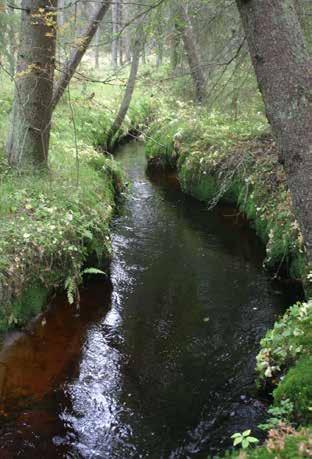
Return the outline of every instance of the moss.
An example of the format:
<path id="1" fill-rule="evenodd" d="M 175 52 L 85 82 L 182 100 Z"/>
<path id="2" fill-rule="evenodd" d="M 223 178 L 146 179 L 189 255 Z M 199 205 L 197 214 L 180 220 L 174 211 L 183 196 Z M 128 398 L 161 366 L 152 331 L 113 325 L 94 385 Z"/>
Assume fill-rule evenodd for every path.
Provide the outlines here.
<path id="1" fill-rule="evenodd" d="M 273 393 L 275 404 L 279 404 L 283 400 L 287 399 L 293 403 L 293 416 L 295 420 L 301 424 L 307 424 L 312 423 L 312 356 L 305 356 L 299 360 L 295 367 L 291 368 L 283 379 Z"/>
<path id="2" fill-rule="evenodd" d="M 177 163 L 177 174 L 183 190 L 201 201 L 205 201 L 211 206 L 221 200 L 236 204 L 251 223 L 266 247 L 267 255 L 265 261 L 266 267 L 279 272 L 282 266 L 289 276 L 304 280 L 306 275 L 306 260 L 304 254 L 302 237 L 292 209 L 290 194 L 287 187 L 284 171 L 279 162 L 276 148 L 272 140 L 267 134 L 254 138 L 252 128 L 249 132 L 250 138 L 245 140 L 246 133 L 245 129 L 234 141 L 239 127 L 229 121 L 218 118 L 220 125 L 216 127 L 216 120 L 204 118 L 196 131 L 198 136 L 194 140 L 194 132 L 188 137 L 189 130 L 183 129 L 183 122 L 177 124 L 160 126 L 157 132 L 157 143 L 163 146 L 156 148 L 154 143 L 147 141 L 146 148 L 148 161 L 158 161 L 163 167 L 170 165 L 175 154 L 172 141 L 179 132 L 180 157 Z M 159 137 L 164 135 L 164 141 Z M 226 122 L 229 123 L 226 130 Z"/>
<path id="3" fill-rule="evenodd" d="M 90 259 L 90 254 L 95 252 L 101 263 L 106 265 L 111 255 L 110 222 L 119 197 L 123 192 L 123 175 L 119 165 L 110 155 L 103 154 L 98 146 L 104 139 L 112 121 L 111 111 L 116 108 L 116 92 L 121 90 L 90 84 L 89 90 L 95 94 L 91 101 L 81 94 L 81 84 L 73 83 L 70 106 L 64 98 L 54 114 L 49 153 L 49 173 L 27 174 L 21 175 L 10 168 L 3 153 L 3 146 L 7 128 L 7 112 L 5 107 L 0 109 L 0 314 L 0 329 L 4 329 L 22 325 L 40 310 L 45 299 L 44 291 L 53 288 L 64 288 L 64 284 L 71 285 L 77 293 L 78 286 L 82 281 L 82 268 Z M 143 122 L 150 108 L 146 96 L 133 102 L 127 118 L 119 133 L 119 139 L 133 126 Z M 4 100 L 8 87 L 2 86 L 0 98 Z M 75 119 L 75 136 L 72 115 Z M 93 256 L 92 263 L 96 262 Z"/>
<path id="4" fill-rule="evenodd" d="M 0 312 L 0 332 L 3 332 L 12 326 L 23 325 L 33 317 L 40 313 L 46 304 L 49 293 L 49 290 L 39 282 L 37 282 L 27 288 L 22 294 L 19 299 L 10 304 L 9 311 L 4 311 L 3 308 Z"/>

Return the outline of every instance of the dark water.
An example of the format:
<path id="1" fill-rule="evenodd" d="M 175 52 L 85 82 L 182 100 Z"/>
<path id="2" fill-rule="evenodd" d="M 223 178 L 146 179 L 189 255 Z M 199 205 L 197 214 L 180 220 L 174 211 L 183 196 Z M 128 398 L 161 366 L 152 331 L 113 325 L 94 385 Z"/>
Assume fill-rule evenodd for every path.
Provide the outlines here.
<path id="1" fill-rule="evenodd" d="M 80 315 L 62 298 L 56 299 L 48 313 L 33 326 L 28 333 L 11 336 L 0 354 L 0 387 L 2 394 L 2 410 L 0 414 L 0 458 L 47 458 L 204 458 L 230 445 L 229 437 L 234 432 L 255 427 L 262 419 L 265 406 L 254 394 L 254 369 L 259 340 L 291 299 L 288 292 L 279 285 L 272 283 L 261 267 L 263 252 L 253 232 L 239 219 L 233 217 L 234 210 L 223 208 L 207 213 L 205 206 L 182 194 L 173 178 L 148 179 L 145 174 L 145 164 L 142 146 L 135 143 L 120 150 L 119 157 L 132 182 L 130 193 L 121 215 L 115 219 L 113 230 L 114 255 L 111 270 L 113 289 L 102 278 L 83 289 Z"/>

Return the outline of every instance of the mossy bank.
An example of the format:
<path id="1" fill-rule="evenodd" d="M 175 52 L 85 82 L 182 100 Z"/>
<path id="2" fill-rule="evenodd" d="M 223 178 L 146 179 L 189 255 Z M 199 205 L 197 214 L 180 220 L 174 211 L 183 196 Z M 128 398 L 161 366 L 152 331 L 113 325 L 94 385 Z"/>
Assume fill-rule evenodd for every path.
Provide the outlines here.
<path id="1" fill-rule="evenodd" d="M 234 204 L 238 210 L 246 216 L 266 247 L 264 267 L 270 270 L 273 276 L 287 276 L 302 281 L 309 296 L 311 276 L 304 250 L 303 239 L 292 208 L 291 198 L 283 169 L 279 161 L 278 152 L 268 126 L 262 114 L 255 114 L 235 121 L 229 116 L 216 113 L 206 114 L 203 109 L 179 102 L 169 109 L 167 104 L 162 105 L 148 133 L 146 147 L 149 169 L 175 169 L 183 191 L 204 202 L 211 208 L 221 200 Z M 267 423 L 261 427 L 268 431 L 268 439 L 263 446 L 230 453 L 233 457 L 248 458 L 295 458 L 312 456 L 311 408 L 312 404 L 312 301 L 293 305 L 261 341 L 261 350 L 257 358 L 258 385 L 273 393 L 273 404 L 269 410 Z"/>
<path id="2" fill-rule="evenodd" d="M 0 252 L 0 334 L 12 327 L 21 326 L 45 307 L 50 292 L 59 288 L 66 289 L 70 302 L 77 298 L 78 287 L 82 280 L 83 272 L 92 253 L 92 267 L 107 265 L 111 254 L 110 230 L 109 226 L 118 198 L 124 191 L 122 171 L 112 157 L 104 154 L 100 147 L 105 141 L 105 137 L 114 117 L 112 113 L 117 109 L 122 92 L 116 87 L 95 86 L 87 88 L 78 83 L 72 87 L 71 101 L 63 100 L 54 115 L 49 157 L 49 172 L 21 175 L 7 165 L 4 153 L 8 119 L 12 104 L 11 86 L 4 80 L 1 93 L 0 134 L 0 229 L 1 233 Z M 133 104 L 126 122 L 115 138 L 115 143 L 145 118 L 147 107 L 142 97 L 139 102 Z"/>

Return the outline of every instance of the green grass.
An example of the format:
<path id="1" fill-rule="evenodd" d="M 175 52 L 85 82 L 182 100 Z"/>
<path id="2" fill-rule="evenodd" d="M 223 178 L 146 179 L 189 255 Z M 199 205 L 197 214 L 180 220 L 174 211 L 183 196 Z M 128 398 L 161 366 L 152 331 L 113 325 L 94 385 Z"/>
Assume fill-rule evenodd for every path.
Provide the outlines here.
<path id="1" fill-rule="evenodd" d="M 96 253 L 99 259 L 108 260 L 111 252 L 110 230 L 109 226 L 118 195 L 123 192 L 123 175 L 118 165 L 110 155 L 104 155 L 100 149 L 111 124 L 121 96 L 120 86 L 84 85 L 76 82 L 71 86 L 70 103 L 66 94 L 54 114 L 49 156 L 49 172 L 29 175 L 17 173 L 8 166 L 3 152 L 7 129 L 9 112 L 12 104 L 12 86 L 5 78 L 0 95 L 2 103 L 0 114 L 0 271 L 0 331 L 24 324 L 34 314 L 38 312 L 46 301 L 46 291 L 70 285 L 70 294 L 74 293 L 82 279 L 82 268 L 91 253 Z M 135 126 L 144 122 L 149 110 L 148 99 L 141 97 L 133 103 L 126 121 L 115 138 L 116 142 Z"/>
<path id="2" fill-rule="evenodd" d="M 232 202 L 246 215 L 265 245 L 267 254 L 264 264 L 269 268 L 278 271 L 283 266 L 291 277 L 305 280 L 307 275 L 306 264 L 303 248 L 303 240 L 291 206 L 291 198 L 286 183 L 284 171 L 278 160 L 276 147 L 269 135 L 269 129 L 262 114 L 257 114 L 235 121 L 228 115 L 213 112 L 209 114 L 203 109 L 178 101 L 167 103 L 161 101 L 158 105 L 158 111 L 148 133 L 146 145 L 146 153 L 149 163 L 166 167 L 176 165 L 178 177 L 183 191 L 212 206 L 221 200 Z M 179 149 L 179 160 L 175 159 Z"/>

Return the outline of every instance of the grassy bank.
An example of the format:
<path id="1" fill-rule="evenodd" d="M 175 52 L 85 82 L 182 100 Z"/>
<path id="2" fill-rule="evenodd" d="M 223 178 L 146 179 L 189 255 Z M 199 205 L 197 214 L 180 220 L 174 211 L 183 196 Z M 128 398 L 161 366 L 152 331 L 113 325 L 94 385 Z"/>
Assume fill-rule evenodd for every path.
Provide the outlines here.
<path id="1" fill-rule="evenodd" d="M 146 145 L 146 151 L 150 167 L 176 167 L 179 180 L 183 191 L 212 206 L 222 199 L 235 204 L 251 223 L 266 247 L 265 266 L 278 275 L 282 268 L 290 277 L 305 280 L 307 275 L 302 237 L 292 209 L 291 200 L 282 166 L 278 163 L 278 153 L 262 114 L 249 118 L 233 121 L 229 116 L 217 114 L 208 115 L 202 110 L 188 107 L 169 112 L 165 107 L 151 127 Z"/>
<path id="2" fill-rule="evenodd" d="M 278 152 L 263 115 L 256 113 L 234 121 L 230 116 L 214 113 L 207 115 L 204 110 L 182 102 L 171 101 L 171 104 L 160 104 L 160 109 L 148 132 L 146 146 L 149 168 L 175 168 L 183 191 L 213 207 L 221 200 L 232 203 L 246 216 L 266 247 L 264 265 L 274 276 L 285 275 L 303 281 L 308 296 L 311 278 L 304 253 L 303 240 L 293 210 L 284 172 L 278 160 Z M 269 411 L 267 424 L 261 427 L 268 431 L 268 441 L 261 447 L 230 453 L 233 457 L 262 459 L 271 458 L 295 458 L 312 456 L 312 301 L 299 303 L 290 308 L 261 341 L 261 349 L 257 359 L 258 385 L 273 393 L 273 404 Z"/>
<path id="3" fill-rule="evenodd" d="M 105 136 L 111 124 L 121 93 L 118 86 L 84 85 L 76 83 L 72 86 L 70 102 L 66 96 L 54 114 L 49 161 L 50 168 L 48 173 L 22 176 L 8 166 L 4 153 L 4 144 L 6 137 L 9 114 L 12 106 L 12 84 L 3 77 L 1 93 L 0 130 L 0 288 L 0 332 L 24 324 L 45 306 L 49 292 L 56 288 L 66 288 L 70 301 L 77 293 L 77 288 L 82 280 L 83 271 L 91 253 L 96 255 L 100 266 L 109 259 L 111 250 L 109 225 L 116 203 L 116 198 L 123 190 L 123 177 L 117 163 L 109 156 L 103 154 L 98 147 L 105 142 Z M 126 121 L 116 138 L 116 142 L 135 126 L 145 119 L 147 107 L 142 97 L 139 102 L 133 104 Z"/>

